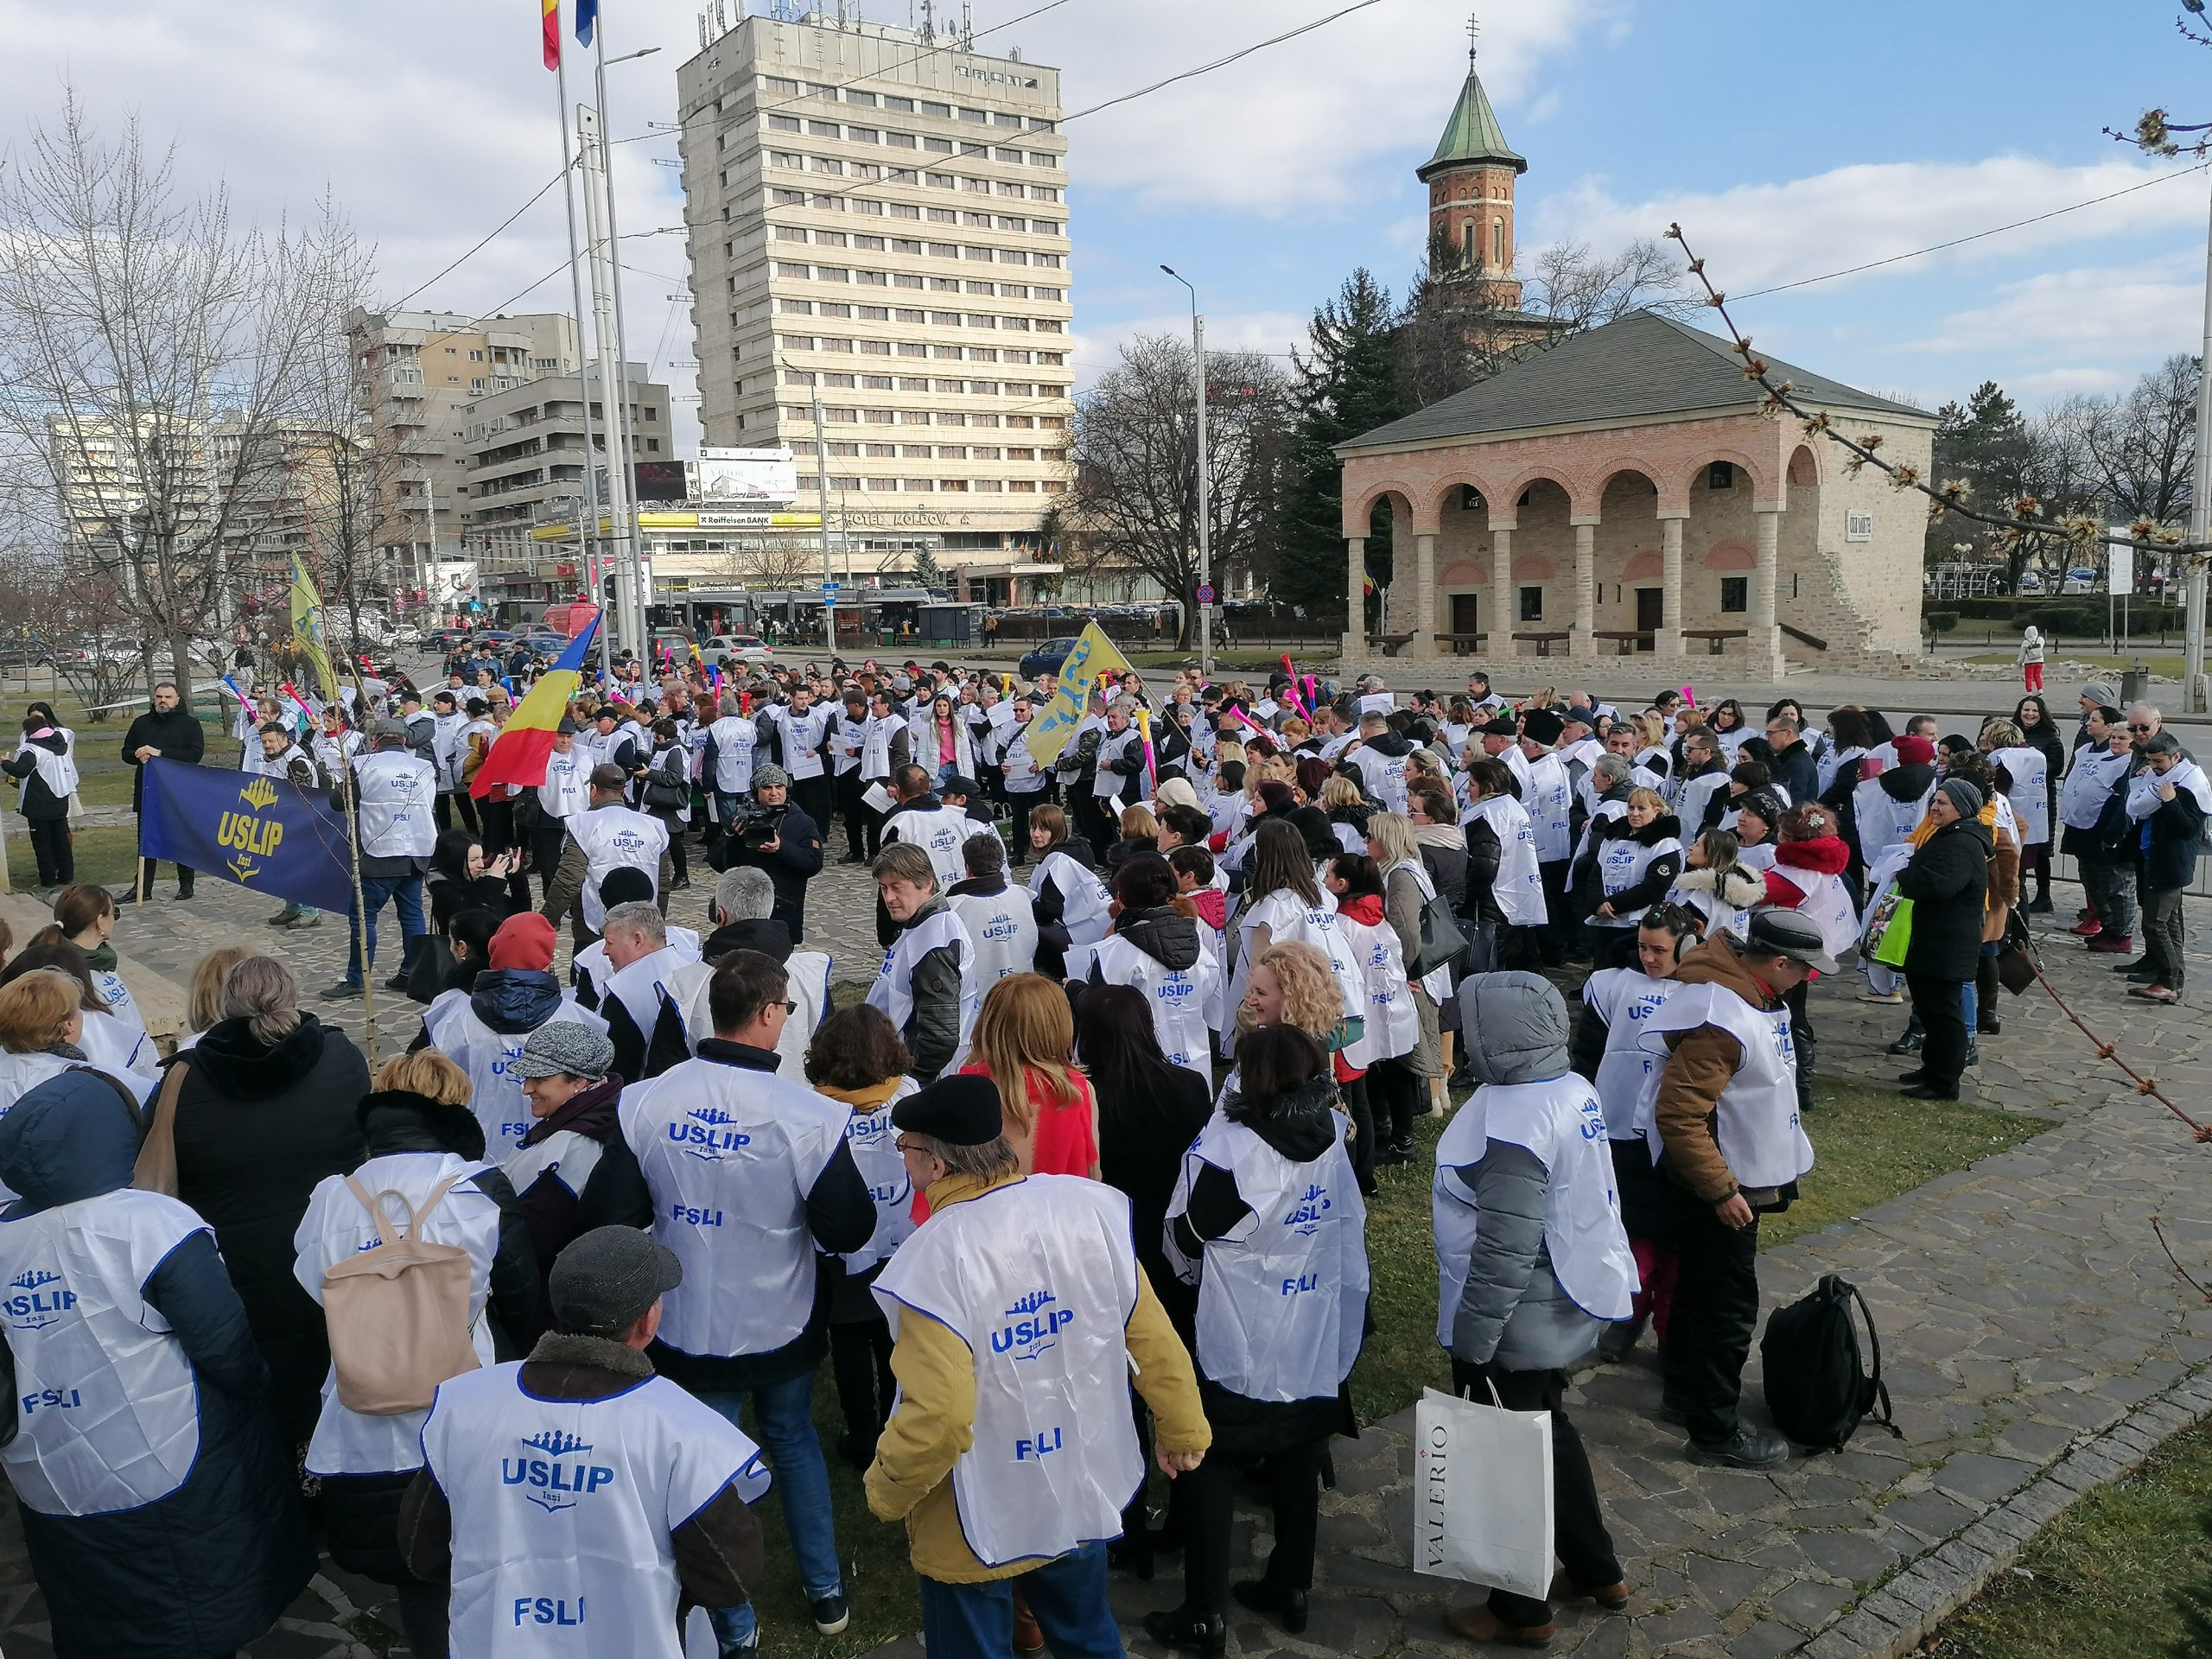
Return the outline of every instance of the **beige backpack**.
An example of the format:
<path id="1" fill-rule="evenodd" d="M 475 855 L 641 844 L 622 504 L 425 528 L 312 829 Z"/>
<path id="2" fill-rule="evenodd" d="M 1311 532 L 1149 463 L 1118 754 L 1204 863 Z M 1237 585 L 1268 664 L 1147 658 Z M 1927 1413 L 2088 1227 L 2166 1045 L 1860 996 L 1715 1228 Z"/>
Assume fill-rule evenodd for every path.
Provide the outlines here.
<path id="1" fill-rule="evenodd" d="M 322 1281 L 323 1305 L 340 1402 L 362 1414 L 395 1414 L 429 1408 L 439 1384 L 480 1365 L 470 1338 L 471 1257 L 466 1247 L 427 1243 L 419 1237 L 423 1223 L 465 1172 L 440 1183 L 417 1211 L 401 1194 L 389 1190 L 374 1198 L 350 1175 L 346 1184 L 371 1219 L 378 1243 L 328 1268 Z M 408 1226 L 397 1236 L 389 1236 L 380 1205 L 387 1198 L 409 1209 Z"/>

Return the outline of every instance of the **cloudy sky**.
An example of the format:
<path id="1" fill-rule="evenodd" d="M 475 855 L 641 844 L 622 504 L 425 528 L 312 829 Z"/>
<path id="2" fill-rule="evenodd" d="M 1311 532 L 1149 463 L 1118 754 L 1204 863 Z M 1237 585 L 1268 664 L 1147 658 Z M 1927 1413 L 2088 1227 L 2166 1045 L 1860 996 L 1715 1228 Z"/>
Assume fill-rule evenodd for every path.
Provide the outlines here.
<path id="1" fill-rule="evenodd" d="M 1532 163 L 1520 187 L 1522 250 L 1572 238 L 1603 251 L 1680 219 L 1721 286 L 1739 297 L 1987 230 L 2186 171 L 2102 137 L 2153 104 L 2212 120 L 2212 55 L 2177 36 L 2174 0 L 1866 0 L 1813 7 L 1759 0 L 1491 0 L 1482 7 L 1481 69 L 1510 141 Z M 1079 111 L 1351 4 L 1352 0 L 973 0 L 981 44 L 1062 67 L 1069 127 L 1077 327 L 1088 372 L 1132 334 L 1187 327 L 1185 295 L 1156 270 L 1164 260 L 1199 283 L 1213 344 L 1286 351 L 1317 304 L 1357 264 L 1401 289 L 1424 239 L 1423 194 L 1411 171 L 1431 151 L 1465 73 L 1467 13 L 1448 0 L 1374 0 L 1306 36 L 1091 117 Z M 0 0 L 0 130 L 16 143 L 75 85 L 100 125 L 137 118 L 194 188 L 226 182 L 242 213 L 268 221 L 332 192 L 375 245 L 385 301 L 408 296 L 497 226 L 559 170 L 554 80 L 539 65 L 532 0 Z M 1856 384 L 1936 404 L 1993 377 L 2032 405 L 2071 391 L 2116 391 L 2168 353 L 2194 349 L 2201 327 L 2209 177 L 2198 170 L 2001 236 L 1742 303 L 1737 315 L 1765 350 Z M 673 143 L 650 126 L 673 119 L 675 70 L 699 40 L 691 0 L 602 0 L 610 50 L 662 49 L 611 72 L 625 232 L 678 225 Z M 563 219 L 557 192 L 410 302 L 441 308 L 564 308 Z M 679 235 L 629 242 L 631 349 L 683 391 L 690 372 Z M 868 18 L 905 23 L 912 0 L 858 0 Z"/>

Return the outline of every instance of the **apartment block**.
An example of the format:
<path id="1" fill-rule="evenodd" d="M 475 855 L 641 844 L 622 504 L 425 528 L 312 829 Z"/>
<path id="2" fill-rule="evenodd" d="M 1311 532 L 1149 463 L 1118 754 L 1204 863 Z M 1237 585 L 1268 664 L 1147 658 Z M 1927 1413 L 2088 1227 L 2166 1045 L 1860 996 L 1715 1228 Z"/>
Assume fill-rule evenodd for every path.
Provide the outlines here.
<path id="1" fill-rule="evenodd" d="M 361 398 L 368 436 L 392 483 L 385 549 L 394 588 L 424 588 L 432 564 L 462 557 L 469 454 L 466 442 L 472 404 L 544 376 L 575 373 L 582 360 L 575 320 L 563 314 L 535 314 L 482 319 L 457 314 L 402 311 L 372 313 L 356 309 L 346 320 L 361 382 Z"/>
<path id="2" fill-rule="evenodd" d="M 711 445 L 791 447 L 807 483 L 825 451 L 833 516 L 871 571 L 909 563 L 918 531 L 944 566 L 980 578 L 1028 561 L 1044 517 L 1068 490 L 1071 385 L 1067 169 L 1057 70 L 973 51 L 962 37 L 812 15 L 798 21 L 749 16 L 710 40 L 677 73 L 702 441 Z"/>

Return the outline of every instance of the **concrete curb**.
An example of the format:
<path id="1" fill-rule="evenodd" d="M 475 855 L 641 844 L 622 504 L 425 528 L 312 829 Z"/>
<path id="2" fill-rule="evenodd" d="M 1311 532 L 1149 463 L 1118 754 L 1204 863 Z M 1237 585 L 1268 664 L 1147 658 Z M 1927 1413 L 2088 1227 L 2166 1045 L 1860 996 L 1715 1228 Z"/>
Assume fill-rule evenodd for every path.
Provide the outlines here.
<path id="1" fill-rule="evenodd" d="M 2112 1427 L 2083 1440 L 2007 1499 L 1872 1590 L 1840 1621 L 1796 1650 L 1808 1659 L 1901 1659 L 2015 1561 L 2044 1529 L 2094 1490 L 2130 1472 L 2172 1437 L 2212 1418 L 2212 1367 L 2206 1366 L 2149 1399 Z"/>

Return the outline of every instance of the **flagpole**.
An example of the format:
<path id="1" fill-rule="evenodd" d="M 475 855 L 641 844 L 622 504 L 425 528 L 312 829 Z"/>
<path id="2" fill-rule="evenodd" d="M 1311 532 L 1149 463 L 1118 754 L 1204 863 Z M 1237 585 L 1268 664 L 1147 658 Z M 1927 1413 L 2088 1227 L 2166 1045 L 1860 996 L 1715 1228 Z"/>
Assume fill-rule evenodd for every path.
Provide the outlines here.
<path id="1" fill-rule="evenodd" d="M 619 227 L 613 185 L 606 77 L 605 19 L 594 15 L 592 40 L 600 131 L 599 145 L 613 314 L 616 403 L 606 411 L 610 435 L 610 470 L 618 462 L 625 470 L 621 494 L 629 520 L 620 556 L 629 563 L 632 614 L 625 619 L 626 629 L 635 630 L 629 646 L 651 671 L 651 630 L 646 620 L 645 564 L 634 492 L 630 486 L 632 438 L 627 397 L 626 347 Z"/>
<path id="2" fill-rule="evenodd" d="M 342 802 L 347 830 L 351 881 L 354 912 L 353 930 L 358 935 L 362 971 L 365 1058 L 372 1076 L 377 1067 L 373 976 L 368 947 L 368 914 L 365 899 L 357 793 L 353 785 L 352 768 L 340 744 L 339 758 L 345 791 Z M 331 665 L 327 627 L 323 626 L 327 607 L 318 582 L 313 586 L 323 681 L 322 690 L 328 703 L 342 707 L 341 690 Z M 356 691 L 356 727 L 369 709 L 369 701 L 356 664 L 350 652 L 346 658 L 347 670 Z M 295 554 L 295 588 L 304 573 Z"/>
<path id="3" fill-rule="evenodd" d="M 605 548 L 599 537 L 600 506 L 593 448 L 593 424 L 589 410 L 589 386 L 584 372 L 582 346 L 585 311 L 575 195 L 575 166 L 570 130 L 570 111 L 566 87 L 564 48 L 556 67 L 558 124 L 563 160 L 563 188 L 566 211 L 574 319 L 578 350 L 575 367 L 582 421 L 584 515 L 579 522 L 579 548 L 593 604 L 602 605 L 601 558 L 594 553 L 594 547 Z M 611 661 L 611 648 L 604 633 L 599 642 L 603 655 Z"/>

